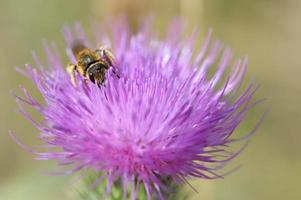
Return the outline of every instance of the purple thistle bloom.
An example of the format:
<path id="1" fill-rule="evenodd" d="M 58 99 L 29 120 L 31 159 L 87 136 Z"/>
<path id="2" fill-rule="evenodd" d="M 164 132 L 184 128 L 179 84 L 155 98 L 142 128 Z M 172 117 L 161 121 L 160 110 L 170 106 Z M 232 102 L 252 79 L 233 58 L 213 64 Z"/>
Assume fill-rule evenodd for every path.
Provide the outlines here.
<path id="1" fill-rule="evenodd" d="M 229 48 L 225 48 L 218 42 L 211 43 L 211 30 L 204 41 L 200 51 L 195 50 L 195 42 L 198 37 L 197 30 L 186 40 L 182 39 L 181 29 L 176 22 L 171 25 L 165 40 L 158 40 L 151 33 L 150 25 L 146 25 L 136 34 L 131 34 L 125 22 L 112 25 L 112 39 L 104 33 L 96 31 L 94 45 L 87 39 L 79 25 L 73 29 L 65 28 L 64 33 L 67 44 L 67 51 L 71 63 L 75 63 L 75 59 L 70 50 L 70 46 L 74 40 L 79 39 L 93 50 L 100 41 L 111 48 L 118 61 L 119 78 L 113 75 L 111 69 L 107 72 L 105 84 L 100 88 L 91 82 L 85 83 L 81 77 L 77 76 L 78 88 L 73 86 L 65 69 L 67 63 L 63 63 L 55 46 L 45 45 L 48 65 L 45 69 L 35 54 L 34 57 L 37 68 L 27 65 L 23 73 L 33 81 L 45 100 L 45 104 L 40 104 L 30 96 L 26 89 L 22 88 L 25 98 L 16 98 L 35 108 L 43 117 L 43 121 L 39 123 L 34 121 L 21 106 L 22 111 L 40 131 L 39 139 L 48 145 L 45 152 L 28 149 L 41 160 L 56 160 L 62 165 L 72 165 L 73 169 L 69 173 L 90 169 L 100 173 L 99 182 L 106 178 L 108 191 L 117 180 L 123 184 L 124 197 L 127 197 L 127 188 L 131 188 L 130 199 L 135 200 L 139 189 L 143 185 L 149 200 L 153 198 L 165 199 L 163 192 L 169 187 L 163 183 L 167 179 L 177 183 L 184 183 L 190 177 L 213 179 L 223 177 L 215 172 L 238 155 L 241 149 L 231 153 L 226 148 L 235 141 L 247 141 L 250 134 L 238 139 L 230 137 L 244 118 L 247 111 L 256 103 L 251 101 L 256 88 L 252 82 L 243 91 L 238 93 L 245 75 L 247 59 L 238 60 L 231 65 L 232 54 Z M 231 73 L 224 73 L 228 69 L 232 69 Z M 212 69 L 217 69 L 211 76 Z"/>

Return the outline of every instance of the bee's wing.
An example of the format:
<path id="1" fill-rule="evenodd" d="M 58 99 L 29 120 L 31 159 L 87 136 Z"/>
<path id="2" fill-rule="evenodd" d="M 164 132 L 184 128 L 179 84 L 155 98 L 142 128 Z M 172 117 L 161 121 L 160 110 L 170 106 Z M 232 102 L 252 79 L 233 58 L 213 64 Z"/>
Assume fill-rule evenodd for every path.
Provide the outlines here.
<path id="1" fill-rule="evenodd" d="M 78 55 L 78 53 L 82 51 L 82 50 L 88 48 L 79 40 L 77 40 L 73 42 L 71 46 L 71 49 L 74 55 Z"/>

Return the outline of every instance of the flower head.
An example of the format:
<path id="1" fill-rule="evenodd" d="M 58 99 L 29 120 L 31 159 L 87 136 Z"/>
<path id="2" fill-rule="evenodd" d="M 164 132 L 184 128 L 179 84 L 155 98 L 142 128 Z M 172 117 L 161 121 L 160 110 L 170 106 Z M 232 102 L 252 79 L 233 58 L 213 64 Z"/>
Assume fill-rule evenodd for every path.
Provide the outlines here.
<path id="1" fill-rule="evenodd" d="M 237 92 L 241 85 L 244 77 L 247 63 L 246 59 L 236 61 L 231 64 L 232 55 L 229 48 L 225 48 L 218 42 L 210 43 L 211 32 L 207 35 L 200 50 L 196 50 L 195 43 L 198 36 L 196 31 L 186 40 L 181 39 L 180 30 L 175 22 L 171 27 L 165 39 L 159 40 L 152 35 L 148 25 L 144 26 L 138 34 L 131 34 L 125 23 L 120 23 L 112 26 L 112 39 L 104 32 L 97 33 L 95 37 L 95 45 L 100 41 L 111 48 L 118 62 L 117 67 L 120 74 L 120 79 L 113 75 L 112 69 L 107 71 L 105 84 L 100 88 L 91 82 L 85 82 L 81 76 L 76 76 L 78 87 L 73 86 L 65 69 L 66 63 L 61 62 L 58 51 L 53 47 L 45 45 L 48 64 L 48 68 L 43 68 L 39 59 L 35 56 L 36 68 L 27 65 L 24 74 L 34 81 L 45 101 L 44 105 L 39 103 L 31 97 L 26 90 L 22 88 L 26 98 L 18 98 L 35 108 L 43 117 L 43 121 L 39 123 L 32 120 L 30 116 L 24 113 L 40 131 L 39 139 L 48 144 L 44 152 L 31 150 L 42 160 L 56 160 L 61 164 L 69 164 L 73 166 L 71 173 L 86 169 L 91 169 L 102 174 L 99 179 L 106 178 L 108 191 L 116 181 L 121 182 L 124 188 L 124 196 L 127 196 L 127 188 L 131 188 L 131 199 L 136 199 L 136 193 L 142 185 L 149 199 L 153 197 L 164 199 L 163 191 L 167 188 L 166 179 L 177 183 L 186 182 L 187 177 L 197 177 L 207 179 L 221 178 L 215 171 L 240 153 L 240 149 L 230 154 L 226 147 L 236 140 L 231 137 L 234 131 L 244 118 L 247 111 L 253 106 L 252 97 L 256 89 L 251 82 L 241 93 Z M 67 52 L 70 52 L 70 46 L 74 40 L 79 39 L 92 49 L 96 48 L 85 36 L 78 24 L 74 29 L 66 28 L 64 32 L 67 43 Z M 74 63 L 75 59 L 73 55 L 69 53 L 70 62 Z M 228 69 L 232 69 L 230 73 L 225 73 Z"/>

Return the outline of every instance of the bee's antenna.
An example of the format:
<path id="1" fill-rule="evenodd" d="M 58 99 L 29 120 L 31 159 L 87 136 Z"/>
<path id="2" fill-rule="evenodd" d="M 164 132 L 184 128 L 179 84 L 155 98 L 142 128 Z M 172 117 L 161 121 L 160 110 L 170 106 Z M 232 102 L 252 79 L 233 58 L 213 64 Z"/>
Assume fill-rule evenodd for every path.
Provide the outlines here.
<path id="1" fill-rule="evenodd" d="M 120 79 L 120 75 L 113 69 L 112 71 L 114 75 L 115 74 L 116 75 L 118 79 Z"/>

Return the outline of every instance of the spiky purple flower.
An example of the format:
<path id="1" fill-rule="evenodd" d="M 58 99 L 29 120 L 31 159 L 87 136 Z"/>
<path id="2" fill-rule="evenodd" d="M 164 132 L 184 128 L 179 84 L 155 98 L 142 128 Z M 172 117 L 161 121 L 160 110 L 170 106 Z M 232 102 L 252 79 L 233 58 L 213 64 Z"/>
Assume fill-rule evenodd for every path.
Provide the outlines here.
<path id="1" fill-rule="evenodd" d="M 118 60 L 118 70 L 121 75 L 119 79 L 112 75 L 112 69 L 107 73 L 105 85 L 100 88 L 90 82 L 86 85 L 80 76 L 77 77 L 78 87 L 76 88 L 71 84 L 69 75 L 65 71 L 66 63 L 61 61 L 58 52 L 55 48 L 45 45 L 49 69 L 44 69 L 38 58 L 34 56 L 37 68 L 27 65 L 24 73 L 34 82 L 45 100 L 43 105 L 34 100 L 24 88 L 22 89 L 26 98 L 18 98 L 35 108 L 43 117 L 42 123 L 35 122 L 24 110 L 24 113 L 40 131 L 39 139 L 47 144 L 46 152 L 31 150 L 41 160 L 56 160 L 61 164 L 73 165 L 72 173 L 85 169 L 90 169 L 102 174 L 98 180 L 106 178 L 108 191 L 117 180 L 123 184 L 125 198 L 128 188 L 131 188 L 131 199 L 136 199 L 136 194 L 142 184 L 146 192 L 148 199 L 154 198 L 165 199 L 162 190 L 167 189 L 166 180 L 171 180 L 178 183 L 185 182 L 188 177 L 211 179 L 222 177 L 215 171 L 235 157 L 241 150 L 229 154 L 227 147 L 236 140 L 231 137 L 234 131 L 244 118 L 247 111 L 255 104 L 250 101 L 256 89 L 251 82 L 242 92 L 238 93 L 244 77 L 247 63 L 246 59 L 231 62 L 232 55 L 229 48 L 225 48 L 218 42 L 210 43 L 211 31 L 206 37 L 200 50 L 195 50 L 195 42 L 199 35 L 195 32 L 184 41 L 177 23 L 172 24 L 164 40 L 160 40 L 152 36 L 150 26 L 146 25 L 136 34 L 131 34 L 125 23 L 120 23 L 112 26 L 112 39 L 102 31 L 95 35 L 94 46 L 88 40 L 78 25 L 73 29 L 66 28 L 64 32 L 67 43 L 67 52 L 70 52 L 70 45 L 74 40 L 79 39 L 85 43 L 90 49 L 95 49 L 99 41 L 110 47 Z M 75 63 L 74 56 L 69 54 L 70 62 Z M 232 69 L 230 73 L 224 73 L 228 69 Z"/>

